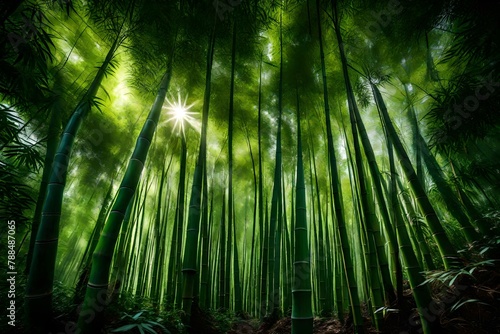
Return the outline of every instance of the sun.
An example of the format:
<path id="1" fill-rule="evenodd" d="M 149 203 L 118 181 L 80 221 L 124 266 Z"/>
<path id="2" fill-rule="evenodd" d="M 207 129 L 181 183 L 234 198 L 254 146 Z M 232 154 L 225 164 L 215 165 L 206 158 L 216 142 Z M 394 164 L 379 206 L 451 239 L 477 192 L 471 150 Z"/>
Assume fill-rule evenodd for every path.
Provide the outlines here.
<path id="1" fill-rule="evenodd" d="M 187 109 L 186 109 L 182 106 L 176 106 L 170 110 L 172 110 L 172 112 L 171 113 L 176 120 L 181 121 L 187 116 Z"/>
<path id="2" fill-rule="evenodd" d="M 169 111 L 168 113 L 171 117 L 166 121 L 174 121 L 174 129 L 179 128 L 183 135 L 185 134 L 185 123 L 189 123 L 192 127 L 197 128 L 197 120 L 193 117 L 196 113 L 190 111 L 190 108 L 194 106 L 196 102 L 189 105 L 187 103 L 188 96 L 186 95 L 184 101 L 181 97 L 180 91 L 178 92 L 176 101 L 175 98 L 171 100 L 167 98 L 168 107 L 166 107 Z"/>

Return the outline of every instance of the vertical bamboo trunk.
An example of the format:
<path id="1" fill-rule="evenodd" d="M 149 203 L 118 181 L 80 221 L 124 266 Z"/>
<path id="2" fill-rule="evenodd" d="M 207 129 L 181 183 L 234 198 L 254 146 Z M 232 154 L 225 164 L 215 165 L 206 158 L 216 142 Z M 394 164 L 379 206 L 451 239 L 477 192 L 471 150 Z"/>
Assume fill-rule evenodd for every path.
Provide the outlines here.
<path id="1" fill-rule="evenodd" d="M 282 245 L 284 252 L 282 252 L 283 257 L 282 262 L 282 283 L 283 305 L 283 310 L 285 315 L 289 314 L 291 300 L 292 294 L 291 269 L 293 268 L 290 235 L 288 225 L 288 221 L 286 217 L 286 198 L 287 197 L 283 196 L 283 209 L 284 215 L 283 224 L 284 236 L 283 240 Z M 282 192 L 285 193 L 285 186 L 283 182 L 283 188 Z M 292 190 L 293 192 L 293 185 Z M 293 211 L 293 205 L 292 208 Z"/>
<path id="2" fill-rule="evenodd" d="M 161 217 L 157 217 L 157 224 L 158 228 L 157 232 L 155 257 L 156 258 L 152 282 L 154 289 L 154 301 L 158 307 L 158 312 L 160 311 L 161 305 L 161 297 L 164 285 L 165 265 L 165 247 L 167 243 L 161 241 L 166 241 L 168 215 L 171 203 L 170 198 L 170 192 L 167 191 L 162 204 L 163 208 Z M 173 159 L 173 155 L 172 153 L 168 166 L 163 168 L 162 173 L 165 172 L 165 175 L 169 174 L 170 168 Z M 169 179 L 162 181 L 167 183 L 165 188 L 169 189 L 170 184 Z"/>
<path id="3" fill-rule="evenodd" d="M 226 261 L 228 261 L 226 258 L 226 225 L 225 221 L 226 217 L 226 208 L 225 193 L 224 191 L 222 198 L 223 199 L 222 204 L 221 221 L 220 225 L 219 254 L 219 301 L 218 308 L 224 310 L 229 306 L 226 303 L 226 279 Z"/>
<path id="4" fill-rule="evenodd" d="M 319 268 L 319 273 L 318 277 L 319 281 L 319 286 L 318 292 L 319 298 L 319 312 L 318 312 L 320 316 L 326 316 L 328 312 L 328 306 L 326 303 L 326 273 L 326 259 L 324 239 L 323 232 L 323 220 L 321 200 L 319 184 L 318 180 L 314 150 L 312 150 L 312 160 L 313 164 L 316 194 L 317 206 L 318 210 L 317 215 L 317 222 L 315 219 L 315 223 L 318 227 L 317 237 L 318 259 L 317 264 Z"/>
<path id="5" fill-rule="evenodd" d="M 352 257 L 351 256 L 347 232 L 345 224 L 341 194 L 341 187 L 334 147 L 333 142 L 332 131 L 330 117 L 330 110 L 328 100 L 328 92 L 326 74 L 325 58 L 323 48 L 321 22 L 320 7 L 319 0 L 316 1 L 318 29 L 318 36 L 320 47 L 320 54 L 322 71 L 324 103 L 327 135 L 327 141 L 329 164 L 329 168 L 332 197 L 334 202 L 335 216 L 340 237 L 339 241 L 342 249 L 342 258 L 344 270 L 348 287 L 350 304 L 356 333 L 362 333 L 363 331 L 361 311 L 358 293 L 358 289 L 354 274 Z"/>
<path id="6" fill-rule="evenodd" d="M 167 265 L 166 258 L 167 234 L 167 224 L 170 210 L 171 202 L 171 193 L 167 191 L 167 196 L 164 204 L 165 208 L 162 220 L 162 227 L 160 244 L 159 253 L 160 253 L 158 261 L 157 272 L 156 290 L 157 292 L 156 300 L 155 302 L 159 305 L 157 311 L 158 314 L 165 309 L 165 304 L 162 302 L 164 299 L 166 285 L 166 281 L 165 277 Z M 170 189 L 170 184 L 168 181 L 166 189 Z"/>
<path id="7" fill-rule="evenodd" d="M 228 260 L 227 264 L 229 265 L 230 254 L 233 252 L 233 275 L 235 295 L 235 310 L 238 314 L 242 309 L 241 292 L 240 288 L 238 259 L 236 233 L 236 225 L 234 219 L 234 214 L 233 177 L 233 148 L 234 116 L 234 85 L 235 77 L 236 55 L 236 44 L 237 30 L 236 21 L 233 21 L 232 35 L 231 67 L 229 112 L 228 127 L 228 250 Z M 233 250 L 232 242 L 234 242 L 234 248 Z M 230 283 L 229 279 L 226 283 Z M 230 266 L 226 266 L 227 269 Z"/>
<path id="8" fill-rule="evenodd" d="M 266 199 L 266 205 L 264 227 L 263 249 L 262 262 L 262 279 L 261 292 L 260 316 L 262 319 L 266 315 L 267 309 L 267 294 L 270 290 L 267 285 L 268 285 L 269 259 L 268 261 L 269 249 L 269 227 L 268 214 L 268 210 L 267 197 Z"/>
<path id="9" fill-rule="evenodd" d="M 181 267 L 180 263 L 182 248 L 182 241 L 184 224 L 185 200 L 186 170 L 187 150 L 186 139 L 183 132 L 181 135 L 181 149 L 179 182 L 177 189 L 177 197 L 175 213 L 175 219 L 172 231 L 172 241 L 169 256 L 169 267 L 167 279 L 167 304 L 174 306 L 176 309 L 180 304 L 180 271 Z"/>
<path id="10" fill-rule="evenodd" d="M 182 284 L 181 273 L 182 265 L 181 261 L 182 257 L 182 247 L 184 238 L 185 214 L 186 209 L 185 206 L 187 193 L 186 192 L 186 180 L 189 179 L 186 175 L 187 163 L 186 165 L 187 155 L 186 137 L 183 135 L 181 139 L 181 151 L 180 174 L 178 196 L 178 206 L 176 226 L 176 245 L 174 257 L 175 257 L 175 268 L 172 273 L 174 277 L 175 287 L 175 308 L 180 308 L 182 301 Z"/>
<path id="11" fill-rule="evenodd" d="M 292 293 L 292 334 L 311 334 L 313 331 L 313 317 L 311 301 L 310 255 L 308 236 L 307 211 L 306 206 L 305 187 L 302 152 L 302 143 L 300 125 L 300 119 L 299 98 L 297 93 L 297 160 L 296 201 L 295 210 L 296 222 L 293 236 L 294 240 L 294 256 L 293 271 L 294 277 Z"/>
<path id="12" fill-rule="evenodd" d="M 237 225 L 233 226 L 234 249 L 233 261 L 234 279 L 234 287 L 235 303 L 234 310 L 236 314 L 240 314 L 243 310 L 242 302 L 242 295 L 240 279 L 239 261 L 238 250 L 238 246 L 236 236 L 236 226 Z"/>
<path id="13" fill-rule="evenodd" d="M 282 116 L 283 70 L 283 59 L 282 55 L 283 51 L 282 42 L 282 8 L 280 14 L 280 59 L 278 105 L 278 130 L 276 142 L 276 149 L 274 181 L 272 198 L 271 203 L 269 245 L 269 294 L 268 292 L 269 303 L 268 307 L 272 318 L 279 318 L 280 314 L 280 298 L 279 289 L 280 257 L 281 227 L 282 229 L 281 220 L 282 216 L 281 212 L 282 200 L 282 157 L 281 138 Z"/>
<path id="14" fill-rule="evenodd" d="M 152 237 L 154 241 L 152 244 L 152 248 L 151 261 L 152 265 L 151 270 L 151 289 L 150 291 L 153 303 L 156 304 L 156 297 L 157 291 L 156 292 L 157 274 L 158 260 L 160 244 L 161 233 L 162 229 L 161 228 L 162 208 L 163 188 L 165 180 L 165 166 L 163 166 L 159 180 L 158 191 L 157 196 L 156 207 L 156 211 L 153 226 L 153 233 Z M 155 305 L 156 309 L 159 306 Z"/>
<path id="15" fill-rule="evenodd" d="M 326 253 L 326 271 L 325 278 L 327 283 L 326 286 L 326 302 L 325 300 L 326 307 L 325 311 L 328 316 L 332 315 L 334 305 L 333 298 L 333 265 L 332 258 L 331 254 L 332 254 L 331 250 L 333 245 L 331 242 L 331 237 L 330 233 L 331 231 L 329 221 L 329 217 L 328 213 L 329 209 L 328 200 L 327 201 L 325 211 L 325 244 L 328 250 Z"/>
<path id="16" fill-rule="evenodd" d="M 227 310 L 233 310 L 232 305 L 231 282 L 232 284 L 231 278 L 234 278 L 234 274 L 231 270 L 232 261 L 231 263 L 232 255 L 232 246 L 233 236 L 232 225 L 228 223 L 234 217 L 230 216 L 228 208 L 226 209 L 227 223 L 226 222 L 227 230 L 227 236 L 224 242 L 226 243 L 226 254 L 225 271 L 226 275 L 225 280 L 225 289 L 224 287 L 225 294 L 224 303 Z M 233 200 L 228 197 L 227 203 L 228 201 L 227 207 Z"/>
<path id="17" fill-rule="evenodd" d="M 309 137 L 311 142 L 309 145 L 309 155 L 308 153 L 309 161 L 309 184 L 311 196 L 309 196 L 309 204 L 311 221 L 308 238 L 309 244 L 313 247 L 317 247 L 315 225 L 316 218 L 316 214 L 314 202 L 314 193 L 313 170 L 312 164 L 314 148 L 312 144 L 311 134 Z M 316 260 L 317 249 L 316 248 L 314 252 L 310 251 L 310 270 L 312 274 L 312 277 L 318 277 L 318 275 L 315 275 L 315 268 L 312 267 Z M 312 293 L 313 305 L 313 311 L 317 311 L 318 306 L 313 304 L 319 299 L 316 295 L 319 289 L 314 287 L 314 281 L 312 278 L 311 283 L 313 291 Z M 309 129 L 309 135 L 311 133 Z"/>
<path id="18" fill-rule="evenodd" d="M 203 174 L 206 164 L 206 157 L 208 117 L 210 97 L 211 93 L 211 75 L 215 42 L 217 17 L 210 37 L 207 53 L 206 72 L 206 83 L 204 95 L 201 133 L 199 153 L 196 163 L 190 200 L 185 247 L 182 270 L 183 278 L 183 283 L 182 308 L 186 315 L 184 321 L 188 328 L 191 321 L 191 310 L 194 299 L 194 293 L 197 289 L 195 283 L 197 272 L 197 251 L 200 214 L 202 184 Z"/>
<path id="19" fill-rule="evenodd" d="M 202 210 L 202 235 L 201 240 L 202 244 L 201 267 L 200 300 L 200 305 L 204 308 L 209 308 L 209 294 L 210 288 L 209 283 L 210 269 L 208 260 L 209 254 L 209 226 L 211 222 L 211 212 L 209 218 L 208 205 L 209 201 L 208 194 L 208 186 L 207 175 L 208 174 L 204 173 L 203 196 L 204 200 Z M 210 206 L 213 207 L 213 194 L 210 199 Z"/>
<path id="20" fill-rule="evenodd" d="M 255 292 L 259 290 L 259 280 L 252 279 L 259 273 L 259 266 L 255 264 L 258 263 L 257 255 L 255 251 L 256 245 L 257 214 L 257 206 L 258 186 L 256 169 L 255 162 L 249 137 L 248 131 L 246 131 L 247 147 L 248 145 L 251 160 L 252 164 L 253 180 L 254 190 L 253 205 L 252 228 L 251 250 L 250 257 L 250 263 L 247 278 L 248 283 L 247 289 L 248 293 L 244 294 L 245 298 L 249 298 L 248 299 L 249 304 L 246 309 L 252 311 L 249 313 L 253 314 L 257 296 L 256 297 Z M 262 230 L 259 230 L 259 234 L 262 234 Z"/>
<path id="21" fill-rule="evenodd" d="M 263 172 L 262 153 L 262 108 L 261 104 L 262 100 L 262 53 L 259 65 L 259 78 L 258 101 L 258 166 L 259 170 L 258 181 L 258 204 L 259 234 L 260 256 L 259 262 L 260 266 L 259 274 L 260 272 L 260 301 L 258 304 L 259 309 L 258 313 L 261 318 L 265 315 L 266 303 L 266 299 L 267 261 L 267 229 L 267 225 L 265 225 L 264 216 Z"/>
<path id="22" fill-rule="evenodd" d="M 207 262 L 210 267 L 207 271 L 207 286 L 209 287 L 213 284 L 212 288 L 207 290 L 208 291 L 206 299 L 206 307 L 214 309 L 214 302 L 217 291 L 217 279 L 213 277 L 216 275 L 217 271 L 216 263 L 210 266 L 210 256 L 215 260 L 217 259 L 216 254 L 216 249 L 213 236 L 214 224 L 214 214 L 213 197 L 214 195 L 213 188 L 211 188 L 210 195 L 210 206 L 209 210 L 208 231 L 207 230 L 208 240 L 206 247 L 207 251 L 207 257 L 206 262 Z M 202 283 L 205 281 L 202 276 Z M 208 186 L 208 180 L 207 182 L 207 188 Z M 202 261 L 205 261 L 203 258 Z"/>

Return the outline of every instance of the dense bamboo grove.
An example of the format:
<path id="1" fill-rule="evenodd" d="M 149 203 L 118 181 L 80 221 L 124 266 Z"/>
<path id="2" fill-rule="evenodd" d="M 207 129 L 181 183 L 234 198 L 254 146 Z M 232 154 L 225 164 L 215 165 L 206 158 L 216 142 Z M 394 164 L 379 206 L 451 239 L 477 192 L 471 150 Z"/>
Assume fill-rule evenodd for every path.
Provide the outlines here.
<path id="1" fill-rule="evenodd" d="M 0 189 L 2 222 L 15 221 L 15 252 L 1 254 L 3 264 L 15 257 L 17 324 L 16 332 L 49 333 L 66 321 L 62 331 L 88 333 L 112 330 L 109 313 L 115 308 L 135 313 L 134 322 L 142 319 L 139 310 L 178 315 L 182 322 L 178 327 L 195 333 L 202 312 L 229 313 L 271 322 L 291 315 L 291 333 L 313 333 L 313 317 L 334 317 L 358 334 L 374 328 L 383 332 L 388 313 L 397 312 L 401 330 L 440 333 L 440 323 L 427 314 L 435 301 L 429 279 L 433 273 L 458 271 L 475 260 L 491 261 L 497 254 L 483 244 L 498 237 L 499 173 L 499 100 L 498 0 L 479 5 L 467 0 L 411 1 L 284 0 L 148 1 L 79 1 L 23 0 L 1 4 L 0 103 Z M 120 328 L 131 331 L 168 332 L 158 321 Z M 8 245 L 9 228 L 2 228 L 2 244 Z"/>

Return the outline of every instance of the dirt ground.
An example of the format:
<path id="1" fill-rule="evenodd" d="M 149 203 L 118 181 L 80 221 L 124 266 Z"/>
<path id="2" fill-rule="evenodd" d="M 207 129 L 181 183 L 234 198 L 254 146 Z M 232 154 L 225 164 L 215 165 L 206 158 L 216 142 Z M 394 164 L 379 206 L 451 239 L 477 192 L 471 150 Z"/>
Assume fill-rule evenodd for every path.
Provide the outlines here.
<path id="1" fill-rule="evenodd" d="M 260 325 L 251 320 L 247 320 L 239 322 L 234 325 L 232 330 L 227 333 L 230 334 L 287 334 L 291 333 L 291 317 L 283 318 L 271 325 L 264 323 L 260 324 Z M 314 318 L 314 326 L 313 333 L 324 334 L 352 333 L 353 331 L 352 326 L 345 324 L 341 324 L 338 320 L 329 318 Z M 377 333 L 368 327 L 367 330 L 368 333 Z"/>

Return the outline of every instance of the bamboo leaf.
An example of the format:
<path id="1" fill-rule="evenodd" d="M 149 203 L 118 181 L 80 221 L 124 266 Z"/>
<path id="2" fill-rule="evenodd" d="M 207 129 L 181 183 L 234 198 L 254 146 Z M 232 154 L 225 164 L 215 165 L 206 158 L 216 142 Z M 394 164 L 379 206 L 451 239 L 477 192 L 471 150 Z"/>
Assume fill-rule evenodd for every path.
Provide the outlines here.
<path id="1" fill-rule="evenodd" d="M 127 324 L 129 325 L 125 325 L 116 329 L 112 330 L 112 332 L 126 332 L 131 330 L 136 327 L 140 327 L 139 326 L 138 324 Z"/>

